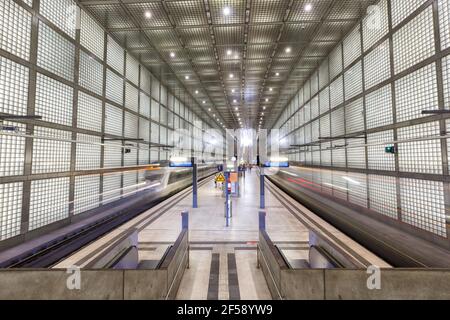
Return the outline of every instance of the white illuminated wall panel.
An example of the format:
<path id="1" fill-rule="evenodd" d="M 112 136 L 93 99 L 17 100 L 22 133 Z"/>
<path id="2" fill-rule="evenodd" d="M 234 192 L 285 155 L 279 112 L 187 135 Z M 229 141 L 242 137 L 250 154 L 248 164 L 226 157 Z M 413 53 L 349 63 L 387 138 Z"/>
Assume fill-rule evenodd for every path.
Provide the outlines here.
<path id="1" fill-rule="evenodd" d="M 37 74 L 36 94 L 36 114 L 42 116 L 44 121 L 56 123 L 68 126 L 72 125 L 73 94 L 73 89 L 70 87 L 64 84 L 39 73 Z"/>
<path id="2" fill-rule="evenodd" d="M 76 157 L 76 170 L 92 170 L 100 168 L 101 160 L 101 138 L 99 137 L 82 134 L 77 134 Z"/>
<path id="3" fill-rule="evenodd" d="M 368 13 L 363 21 L 363 34 L 364 50 L 368 50 L 370 48 L 376 43 L 382 39 L 389 31 L 388 10 L 388 0 L 381 0 L 375 5 L 368 8 Z"/>
<path id="4" fill-rule="evenodd" d="M 126 84 L 125 107 L 137 113 L 139 109 L 139 93 L 138 89 L 133 86 L 132 84 L 128 83 L 126 83 Z"/>
<path id="5" fill-rule="evenodd" d="M 369 202 L 370 209 L 374 210 L 376 212 L 394 219 L 398 219 L 397 202 L 396 179 L 395 177 L 391 177 L 378 175 L 369 175 L 368 178 Z"/>
<path id="6" fill-rule="evenodd" d="M 81 15 L 80 24 L 81 28 L 80 33 L 80 41 L 81 45 L 97 56 L 99 59 L 103 60 L 104 52 L 104 32 L 100 25 L 83 10 L 81 10 Z"/>
<path id="7" fill-rule="evenodd" d="M 103 92 L 103 65 L 99 62 L 92 56 L 83 51 L 80 52 L 79 80 L 79 84 L 84 88 L 96 94 L 101 96 Z"/>
<path id="8" fill-rule="evenodd" d="M 141 72 L 140 87 L 145 93 L 150 94 L 151 92 L 151 75 L 148 70 L 144 69 L 146 68 L 141 68 Z"/>
<path id="9" fill-rule="evenodd" d="M 60 0 L 56 1 L 52 0 L 40 0 L 40 13 L 61 30 L 63 31 L 72 38 L 75 38 L 75 34 L 77 26 L 77 19 L 79 12 L 78 8 L 75 2 L 71 0 Z"/>
<path id="10" fill-rule="evenodd" d="M 424 3 L 427 1 L 425 0 L 391 0 L 392 19 L 392 23 L 394 27 L 396 26 L 410 15 L 416 10 Z"/>
<path id="11" fill-rule="evenodd" d="M 330 97 L 331 109 L 332 109 L 338 106 L 344 102 L 344 88 L 343 77 L 341 76 L 331 83 L 330 87 L 330 91 L 331 99 Z"/>
<path id="12" fill-rule="evenodd" d="M 122 136 L 123 132 L 122 127 L 123 129 L 123 110 L 112 105 L 108 104 L 106 105 L 105 114 L 105 133 L 114 135 L 118 136 Z"/>
<path id="13" fill-rule="evenodd" d="M 45 24 L 41 22 L 39 24 L 38 51 L 38 66 L 39 66 L 67 80 L 72 81 L 74 80 L 75 45 L 61 35 L 60 35 Z"/>
<path id="14" fill-rule="evenodd" d="M 402 72 L 427 58 L 435 54 L 435 42 L 433 24 L 433 12 L 431 7 L 429 7 L 393 35 L 394 53 L 394 65 L 396 73 Z"/>
<path id="15" fill-rule="evenodd" d="M 94 97 L 79 91 L 78 102 L 78 112 L 77 123 L 78 127 L 84 129 L 99 132 L 101 132 L 102 126 L 102 101 Z"/>
<path id="16" fill-rule="evenodd" d="M 396 89 L 397 121 L 401 122 L 418 118 L 423 117 L 422 112 L 424 110 L 433 110 L 438 109 L 438 94 L 436 68 L 434 63 L 422 68 L 395 82 Z"/>
<path id="17" fill-rule="evenodd" d="M 438 0 L 439 12 L 440 31 L 441 45 L 441 49 L 443 50 L 450 47 L 450 1 L 448 0 Z"/>
<path id="18" fill-rule="evenodd" d="M 151 102 L 150 98 L 146 94 L 141 92 L 140 95 L 140 114 L 147 118 L 150 118 L 150 114 Z"/>
<path id="19" fill-rule="evenodd" d="M 23 173 L 25 157 L 25 138 L 21 137 L 11 136 L 6 136 L 0 135 L 0 177 L 22 175 Z M 4 122 L 4 125 L 11 126 L 17 126 L 21 131 L 25 131 L 25 125 L 21 124 L 8 122 Z"/>
<path id="20" fill-rule="evenodd" d="M 366 96 L 366 110 L 367 128 L 370 129 L 376 128 L 392 124 L 393 122 L 392 90 L 391 85 L 388 85 L 371 93 Z"/>
<path id="21" fill-rule="evenodd" d="M 364 144 L 363 140 L 361 139 L 350 139 L 346 141 L 349 146 L 347 149 L 347 163 L 349 168 L 367 169 L 366 168 L 366 152 L 365 147 L 356 147 L 354 146 L 359 146 Z"/>
<path id="22" fill-rule="evenodd" d="M 344 39 L 343 44 L 344 66 L 345 69 L 349 66 L 357 59 L 361 56 L 361 34 L 359 25 L 353 29 L 348 36 Z"/>
<path id="23" fill-rule="evenodd" d="M 389 145 L 379 145 L 382 143 L 388 143 L 394 141 L 394 132 L 391 130 L 387 131 L 379 132 L 368 135 L 368 168 L 372 170 L 395 171 L 395 155 L 386 153 L 384 148 Z"/>
<path id="24" fill-rule="evenodd" d="M 79 176 L 75 177 L 75 190 L 74 213 L 75 215 L 97 208 L 100 204 L 100 175 L 89 175 L 87 176 Z"/>
<path id="25" fill-rule="evenodd" d="M 112 38 L 108 35 L 108 40 L 107 47 L 108 45 L 107 54 L 107 64 L 122 75 L 124 74 L 125 53 L 124 49 Z"/>
<path id="26" fill-rule="evenodd" d="M 33 230 L 67 218 L 69 215 L 69 177 L 63 178 L 42 180 L 32 181 L 31 185 L 30 202 L 30 210 L 29 231 Z"/>
<path id="27" fill-rule="evenodd" d="M 70 171 L 71 142 L 67 142 L 71 140 L 71 134 L 70 132 L 47 128 L 41 127 L 35 127 L 34 135 L 38 137 L 34 139 L 33 150 L 33 166 L 32 170 L 33 174 L 49 173 L 54 172 L 66 172 Z M 47 139 L 39 138 L 43 137 Z"/>
<path id="28" fill-rule="evenodd" d="M 31 14 L 11 0 L 2 0 L 0 3 L 0 48 L 10 53 L 26 60 L 29 60 L 30 52 L 31 24 Z"/>
<path id="29" fill-rule="evenodd" d="M 429 140 L 427 141 L 421 141 L 402 143 L 399 146 L 399 153 L 400 171 L 407 172 L 415 172 L 435 174 L 442 174 L 442 166 L 441 145 L 439 140 Z M 439 124 L 438 122 L 432 122 L 399 129 L 398 132 L 398 139 L 401 141 L 407 141 L 411 139 L 436 136 L 440 135 Z"/>
<path id="30" fill-rule="evenodd" d="M 120 199 L 122 191 L 122 186 L 121 188 L 122 180 L 122 173 L 113 173 L 111 174 L 105 174 L 103 178 L 103 203 L 106 204 L 110 202 L 116 201 Z"/>
<path id="31" fill-rule="evenodd" d="M 124 80 L 119 76 L 110 70 L 107 70 L 106 87 L 106 97 L 112 101 L 120 105 L 123 105 L 124 87 Z"/>
<path id="32" fill-rule="evenodd" d="M 388 40 L 384 42 L 372 51 L 365 57 L 364 62 L 365 84 L 365 88 L 368 89 L 384 81 L 389 79 L 391 76 L 390 51 L 390 46 Z"/>
<path id="33" fill-rule="evenodd" d="M 27 115 L 28 92 L 29 72 L 28 68 L 20 65 L 6 58 L 0 57 L 0 112 L 9 114 L 20 115 Z"/>
<path id="34" fill-rule="evenodd" d="M 407 223 L 424 230 L 443 237 L 447 237 L 446 226 L 446 222 L 444 198 L 444 187 L 442 182 L 429 181 L 425 180 L 405 179 L 400 179 L 401 208 L 402 210 L 402 220 Z"/>
<path id="35" fill-rule="evenodd" d="M 334 49 L 330 55 L 329 67 L 330 69 L 330 80 L 334 79 L 337 76 L 343 71 L 343 63 L 342 48 L 341 44 Z"/>
<path id="36" fill-rule="evenodd" d="M 107 141 L 105 142 L 104 151 L 104 167 L 107 168 L 113 167 L 114 168 L 121 167 L 122 165 L 122 158 L 123 154 L 122 143 L 117 141 Z"/>
<path id="37" fill-rule="evenodd" d="M 442 59 L 442 69 L 444 93 L 444 99 L 445 107 L 446 109 L 450 109 L 450 56 L 446 56 L 446 57 Z"/>
<path id="38" fill-rule="evenodd" d="M 137 138 L 138 136 L 138 117 L 128 112 L 125 112 L 125 132 L 124 134 L 126 138 Z"/>
<path id="39" fill-rule="evenodd" d="M 362 77 L 362 64 L 363 63 L 359 62 L 356 64 L 347 71 L 346 71 L 344 76 L 345 88 L 345 99 L 348 100 L 362 93 L 363 88 Z"/>
<path id="40" fill-rule="evenodd" d="M 345 106 L 346 128 L 346 132 L 347 134 L 364 131 L 365 126 L 364 119 L 364 110 L 363 99 L 361 98 Z"/>
<path id="41" fill-rule="evenodd" d="M 126 65 L 126 78 L 130 81 L 137 86 L 139 85 L 139 64 L 137 60 L 129 54 L 127 54 Z"/>
<path id="42" fill-rule="evenodd" d="M 18 182 L 16 183 L 0 184 L 0 241 L 11 238 L 20 234 L 21 230 L 21 218 L 22 206 L 23 184 Z"/>

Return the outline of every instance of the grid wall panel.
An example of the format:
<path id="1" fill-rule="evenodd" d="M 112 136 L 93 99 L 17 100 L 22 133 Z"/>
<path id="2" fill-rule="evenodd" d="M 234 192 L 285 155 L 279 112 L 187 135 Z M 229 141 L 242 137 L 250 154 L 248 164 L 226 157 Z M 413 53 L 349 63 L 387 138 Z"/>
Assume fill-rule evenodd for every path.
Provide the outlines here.
<path id="1" fill-rule="evenodd" d="M 70 81 L 74 80 L 75 46 L 62 36 L 57 33 L 45 24 L 39 21 L 38 53 L 38 66 L 39 66 L 57 75 Z"/>
<path id="2" fill-rule="evenodd" d="M 364 131 L 365 126 L 364 119 L 365 121 L 364 114 L 364 110 L 363 99 L 359 99 L 349 104 L 345 107 L 346 111 L 345 118 L 346 116 L 346 132 L 347 134 Z"/>
<path id="3" fill-rule="evenodd" d="M 86 176 L 81 176 L 75 177 L 75 193 L 74 210 L 74 214 L 76 215 L 84 212 L 90 210 L 97 208 L 101 204 L 99 203 L 100 197 L 100 175 L 90 175 Z"/>
<path id="4" fill-rule="evenodd" d="M 27 115 L 28 92 L 29 74 L 29 69 L 1 56 L 0 58 L 0 112 L 9 114 L 20 115 Z"/>
<path id="5" fill-rule="evenodd" d="M 362 77 L 362 64 L 363 63 L 359 62 L 356 64 L 347 71 L 344 76 L 345 90 L 345 99 L 348 100 L 362 93 L 363 88 Z"/>
<path id="6" fill-rule="evenodd" d="M 44 138 L 35 138 L 33 146 L 33 166 L 32 170 L 33 174 L 39 174 L 57 172 L 66 172 L 70 171 L 71 142 L 67 142 L 71 140 L 71 134 L 70 132 L 41 127 L 35 127 L 35 136 Z"/>
<path id="7" fill-rule="evenodd" d="M 365 84 L 366 89 L 370 88 L 390 78 L 391 77 L 390 60 L 390 49 L 389 40 L 387 40 L 380 45 L 366 56 L 364 60 Z"/>
<path id="8" fill-rule="evenodd" d="M 438 0 L 439 12 L 440 31 L 441 47 L 442 50 L 446 49 L 450 47 L 450 1 L 448 0 Z"/>
<path id="9" fill-rule="evenodd" d="M 94 54 L 100 59 L 103 60 L 104 52 L 104 31 L 98 23 L 92 18 L 83 10 L 81 10 L 80 29 L 80 44 Z"/>
<path id="10" fill-rule="evenodd" d="M 424 3 L 427 1 L 425 0 L 406 0 L 408 1 L 400 0 L 391 0 L 392 19 L 392 23 L 394 27 L 396 26 L 404 20 L 416 10 Z"/>
<path id="11" fill-rule="evenodd" d="M 368 148 L 368 168 L 372 170 L 395 171 L 395 155 L 386 153 L 384 145 L 375 145 L 371 146 L 371 144 L 377 144 L 394 141 L 394 132 L 391 130 L 387 131 L 383 131 L 368 135 L 367 140 L 369 145 Z"/>
<path id="12" fill-rule="evenodd" d="M 99 132 L 101 132 L 102 128 L 102 101 L 88 94 L 82 93 L 84 92 L 79 92 L 78 101 L 78 112 L 77 123 L 78 127 L 84 129 Z"/>
<path id="13" fill-rule="evenodd" d="M 447 236 L 445 221 L 446 221 L 444 198 L 444 187 L 442 182 L 428 181 L 424 180 L 406 179 L 401 178 L 400 181 L 401 207 L 402 211 L 402 220 L 407 223 L 419 228 L 425 230 L 443 237 Z"/>
<path id="14" fill-rule="evenodd" d="M 149 97 L 144 93 L 141 92 L 140 95 L 140 114 L 148 118 L 150 118 L 150 114 L 151 102 L 150 97 Z"/>
<path id="15" fill-rule="evenodd" d="M 450 56 L 446 56 L 446 57 L 442 59 L 442 69 L 443 83 L 444 97 L 445 109 L 450 109 Z"/>
<path id="16" fill-rule="evenodd" d="M 367 50 L 373 46 L 377 42 L 383 38 L 389 31 L 388 10 L 388 0 L 380 0 L 375 6 L 369 7 L 368 14 L 363 21 L 363 34 L 364 50 Z"/>
<path id="17" fill-rule="evenodd" d="M 109 36 L 108 35 L 107 52 L 107 64 L 122 75 L 124 74 L 124 58 L 125 60 L 124 54 L 124 50 L 114 39 Z"/>
<path id="18" fill-rule="evenodd" d="M 107 72 L 106 85 L 106 98 L 120 105 L 123 105 L 124 85 L 124 80 L 119 76 L 110 70 L 108 68 Z"/>
<path id="19" fill-rule="evenodd" d="M 331 109 L 332 109 L 338 106 L 344 102 L 344 88 L 343 77 L 341 76 L 331 83 L 330 88 L 330 92 L 331 96 L 330 100 L 331 104 Z"/>
<path id="20" fill-rule="evenodd" d="M 423 141 L 403 143 L 399 144 L 399 153 L 400 171 L 407 172 L 415 172 L 435 174 L 442 174 L 442 166 L 441 145 L 439 140 L 430 140 L 428 141 Z M 407 140 L 434 136 L 438 136 L 440 133 L 438 122 L 432 122 L 399 129 L 398 132 L 398 140 Z"/>
<path id="21" fill-rule="evenodd" d="M 122 179 L 122 173 L 115 173 L 111 174 L 105 174 L 103 178 L 103 203 L 106 204 L 110 202 L 117 201 L 121 196 L 122 191 L 121 187 Z"/>
<path id="22" fill-rule="evenodd" d="M 31 14 L 11 0 L 0 0 L 0 48 L 10 53 L 26 60 L 29 60 L 31 44 Z"/>
<path id="23" fill-rule="evenodd" d="M 370 209 L 371 209 L 381 214 L 397 220 L 398 219 L 397 202 L 396 179 L 395 177 L 391 177 L 378 175 L 369 175 L 368 178 L 369 202 Z"/>
<path id="24" fill-rule="evenodd" d="M 366 96 L 366 109 L 367 129 L 371 129 L 384 126 L 389 125 L 393 123 L 393 117 L 392 94 L 392 87 L 390 84 L 371 93 Z"/>
<path id="25" fill-rule="evenodd" d="M 97 169 L 101 167 L 101 138 L 99 137 L 82 134 L 77 134 L 76 157 L 76 170 L 92 170 Z"/>
<path id="26" fill-rule="evenodd" d="M 31 231 L 58 221 L 68 218 L 69 214 L 69 177 L 63 178 L 32 181 L 31 185 L 30 200 L 30 211 L 29 230 Z"/>
<path id="27" fill-rule="evenodd" d="M 72 125 L 73 94 L 73 89 L 66 85 L 53 79 L 39 73 L 37 74 L 36 94 L 36 114 L 43 117 L 43 121 L 46 121 L 60 124 L 68 126 Z"/>
<path id="28" fill-rule="evenodd" d="M 356 140 L 347 140 L 347 145 L 348 143 L 349 147 L 347 150 L 347 163 L 349 168 L 367 169 L 366 168 L 366 152 L 365 147 L 355 147 L 353 146 L 358 146 L 362 144 L 362 142 L 358 139 Z"/>
<path id="29" fill-rule="evenodd" d="M 0 184 L 0 241 L 5 240 L 11 238 L 20 234 L 21 230 L 22 197 L 23 195 L 23 183 L 16 183 Z"/>
<path id="30" fill-rule="evenodd" d="M 21 137 L 13 136 L 6 136 L 0 135 L 0 177 L 11 176 L 23 175 L 25 156 L 25 138 Z M 20 131 L 25 132 L 25 125 L 21 124 L 8 122 L 4 122 L 4 125 L 17 127 Z"/>
<path id="31" fill-rule="evenodd" d="M 139 108 L 139 90 L 129 83 L 126 83 L 126 84 L 125 107 L 137 113 Z"/>
<path id="32" fill-rule="evenodd" d="M 433 110 L 438 109 L 438 93 L 436 68 L 435 63 L 422 68 L 417 71 L 406 76 L 395 82 L 396 89 L 397 121 L 400 122 L 423 117 L 422 112 L 424 110 Z"/>
<path id="33" fill-rule="evenodd" d="M 103 65 L 92 57 L 83 51 L 80 52 L 79 80 L 79 84 L 84 88 L 98 95 L 102 95 L 103 89 Z"/>
<path id="34" fill-rule="evenodd" d="M 425 59 L 435 54 L 435 41 L 433 25 L 433 12 L 431 7 L 428 8 L 393 35 L 394 57 L 394 62 L 395 72 L 398 73 L 403 71 L 411 67 Z"/>
<path id="35" fill-rule="evenodd" d="M 139 85 L 139 64 L 137 60 L 129 54 L 127 54 L 126 67 L 126 76 L 128 80 L 129 80 L 137 86 Z"/>
<path id="36" fill-rule="evenodd" d="M 131 138 L 136 139 L 138 135 L 138 117 L 128 112 L 125 112 L 125 126 L 124 131 L 125 129 L 124 136 L 127 138 Z"/>
<path id="37" fill-rule="evenodd" d="M 105 133 L 114 135 L 118 136 L 122 136 L 123 132 L 123 110 L 112 105 L 108 104 L 107 104 L 105 108 Z"/>
<path id="38" fill-rule="evenodd" d="M 358 26 L 344 39 L 343 44 L 344 66 L 345 69 L 349 66 L 357 59 L 361 56 L 361 36 L 360 27 Z"/>
<path id="39" fill-rule="evenodd" d="M 343 70 L 343 58 L 342 54 L 343 54 L 341 44 L 334 49 L 330 55 L 330 63 L 329 61 L 330 67 L 330 79 L 333 79 L 340 74 Z"/>
<path id="40" fill-rule="evenodd" d="M 71 0 L 60 0 L 56 1 L 52 0 L 40 0 L 40 13 L 45 17 L 52 23 L 71 37 L 75 39 L 75 35 L 77 24 L 77 20 L 78 8 L 75 2 Z"/>

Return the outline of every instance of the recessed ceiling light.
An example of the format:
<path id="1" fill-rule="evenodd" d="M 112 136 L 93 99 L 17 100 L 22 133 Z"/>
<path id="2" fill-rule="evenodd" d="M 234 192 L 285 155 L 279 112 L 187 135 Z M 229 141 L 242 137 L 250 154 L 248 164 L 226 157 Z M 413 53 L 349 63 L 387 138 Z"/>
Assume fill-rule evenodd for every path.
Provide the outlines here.
<path id="1" fill-rule="evenodd" d="M 230 56 L 232 55 L 232 50 L 227 50 L 227 55 Z"/>
<path id="2" fill-rule="evenodd" d="M 229 76 L 230 78 L 234 78 L 234 74 L 230 74 Z"/>
<path id="3" fill-rule="evenodd" d="M 305 9 L 306 12 L 310 12 L 311 11 L 313 7 L 312 8 L 312 4 L 306 4 L 304 9 Z"/>
<path id="4" fill-rule="evenodd" d="M 208 111 L 211 112 L 211 108 L 209 108 Z"/>
<path id="5" fill-rule="evenodd" d="M 265 101 L 268 102 L 269 102 L 269 99 L 267 97 Z"/>
<path id="6" fill-rule="evenodd" d="M 225 16 L 229 16 L 231 14 L 231 10 L 230 7 L 226 6 L 228 7 L 226 7 L 223 9 L 223 13 Z"/>
<path id="7" fill-rule="evenodd" d="M 206 104 L 206 101 L 202 101 L 203 104 Z"/>
<path id="8" fill-rule="evenodd" d="M 270 88 L 269 91 L 272 92 L 273 90 L 273 88 Z"/>
<path id="9" fill-rule="evenodd" d="M 238 118 L 240 115 L 238 112 L 237 114 Z"/>
<path id="10" fill-rule="evenodd" d="M 264 116 L 264 113 L 262 113 L 262 116 Z"/>
<path id="11" fill-rule="evenodd" d="M 235 89 L 232 89 L 232 93 L 235 93 Z"/>
<path id="12" fill-rule="evenodd" d="M 196 89 L 195 94 L 199 94 L 199 91 L 197 90 Z"/>
<path id="13" fill-rule="evenodd" d="M 266 110 L 266 107 L 264 105 L 263 110 Z"/>
<path id="14" fill-rule="evenodd" d="M 237 102 L 236 98 L 234 101 L 233 99 L 233 103 L 237 103 Z"/>
<path id="15" fill-rule="evenodd" d="M 239 55 L 237 53 L 234 58 L 237 60 L 238 58 L 239 60 Z"/>
<path id="16" fill-rule="evenodd" d="M 238 111 L 240 109 L 237 107 L 236 106 L 235 111 Z"/>
<path id="17" fill-rule="evenodd" d="M 189 80 L 190 78 L 189 74 L 188 76 L 187 74 L 185 77 L 186 80 Z"/>
<path id="18" fill-rule="evenodd" d="M 170 55 L 171 58 L 175 58 L 176 54 L 173 52 L 171 52 Z"/>
<path id="19" fill-rule="evenodd" d="M 287 47 L 285 50 L 286 53 L 289 53 L 293 50 L 289 47 Z"/>
<path id="20" fill-rule="evenodd" d="M 278 71 L 275 75 L 278 77 L 279 75 L 280 77 L 280 73 Z"/>
<path id="21" fill-rule="evenodd" d="M 145 14 L 144 14 L 147 19 L 150 19 L 152 17 L 152 13 L 150 11 L 146 11 Z"/>

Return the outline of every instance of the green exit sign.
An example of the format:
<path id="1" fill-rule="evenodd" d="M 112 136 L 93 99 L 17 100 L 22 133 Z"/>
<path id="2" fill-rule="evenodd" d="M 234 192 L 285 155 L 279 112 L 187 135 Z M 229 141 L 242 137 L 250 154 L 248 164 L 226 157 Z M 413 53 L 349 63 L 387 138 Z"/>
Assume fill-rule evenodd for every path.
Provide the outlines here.
<path id="1" fill-rule="evenodd" d="M 389 147 L 385 147 L 385 152 L 389 154 L 396 154 L 397 152 L 397 150 L 395 146 L 387 146 Z"/>

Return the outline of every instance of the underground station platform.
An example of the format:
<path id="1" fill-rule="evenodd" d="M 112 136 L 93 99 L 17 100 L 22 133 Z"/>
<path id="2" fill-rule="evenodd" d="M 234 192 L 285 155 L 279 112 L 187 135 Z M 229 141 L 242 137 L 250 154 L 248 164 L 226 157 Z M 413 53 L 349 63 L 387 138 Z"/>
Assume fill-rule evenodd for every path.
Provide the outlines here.
<path id="1" fill-rule="evenodd" d="M 114 301 L 122 312 L 136 310 L 125 303 L 148 302 L 147 310 L 161 310 L 167 318 L 260 317 L 269 319 L 286 311 L 304 310 L 301 302 L 337 303 L 343 309 L 346 301 L 387 300 L 405 302 L 409 300 L 450 301 L 450 0 L 0 0 L 0 302 L 37 301 L 37 307 L 19 309 L 34 312 L 49 301 Z M 337 309 L 318 306 L 310 310 L 333 312 Z M 411 311 L 420 306 L 413 304 L 401 309 Z"/>

